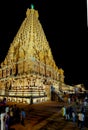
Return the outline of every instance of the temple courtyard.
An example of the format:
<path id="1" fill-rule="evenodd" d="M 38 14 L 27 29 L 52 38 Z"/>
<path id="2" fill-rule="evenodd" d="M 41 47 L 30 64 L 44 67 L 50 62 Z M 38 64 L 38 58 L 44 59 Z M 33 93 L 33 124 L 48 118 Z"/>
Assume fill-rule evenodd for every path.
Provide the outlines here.
<path id="1" fill-rule="evenodd" d="M 16 124 L 11 126 L 10 129 L 13 130 L 79 130 L 78 125 L 77 127 L 77 123 L 74 125 L 72 121 L 67 121 L 64 119 L 63 118 L 61 114 L 61 109 L 63 105 L 68 106 L 68 104 L 67 103 L 52 101 L 47 101 L 42 103 L 29 105 L 27 104 L 24 105 L 20 103 L 21 104 L 15 104 L 21 108 L 24 108 L 26 112 L 25 126 L 23 126 L 19 123 Z M 88 125 L 87 125 L 82 129 L 87 130 L 88 130 Z M 86 112 L 88 112 L 88 106 L 86 109 Z"/>

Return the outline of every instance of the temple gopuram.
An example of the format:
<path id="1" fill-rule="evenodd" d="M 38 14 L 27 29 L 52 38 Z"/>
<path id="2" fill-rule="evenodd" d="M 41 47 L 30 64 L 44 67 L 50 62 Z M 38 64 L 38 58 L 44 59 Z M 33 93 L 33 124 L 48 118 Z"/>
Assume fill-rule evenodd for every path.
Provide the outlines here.
<path id="1" fill-rule="evenodd" d="M 11 44 L 6 56 L 4 60 L 0 65 L 0 98 L 1 100 L 4 96 L 8 101 L 14 102 L 29 103 L 36 103 L 43 102 L 49 100 L 51 100 L 51 86 L 55 86 L 54 87 L 57 92 L 64 86 L 64 73 L 63 69 L 57 67 L 55 63 L 54 59 L 52 55 L 51 49 L 44 33 L 44 31 L 40 22 L 38 18 L 39 16 L 38 11 L 34 9 L 32 4 L 32 6 L 30 10 L 29 7 L 26 12 L 26 17 L 22 23 L 18 31 Z"/>

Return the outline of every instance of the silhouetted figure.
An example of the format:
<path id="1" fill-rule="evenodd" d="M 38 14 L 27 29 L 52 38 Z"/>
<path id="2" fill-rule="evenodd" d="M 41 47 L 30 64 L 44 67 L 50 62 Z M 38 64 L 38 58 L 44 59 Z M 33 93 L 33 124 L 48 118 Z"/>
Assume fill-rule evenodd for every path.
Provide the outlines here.
<path id="1" fill-rule="evenodd" d="M 23 108 L 21 110 L 21 115 L 20 113 L 21 117 L 21 123 L 24 127 L 25 126 L 24 122 L 26 115 L 26 114 Z"/>

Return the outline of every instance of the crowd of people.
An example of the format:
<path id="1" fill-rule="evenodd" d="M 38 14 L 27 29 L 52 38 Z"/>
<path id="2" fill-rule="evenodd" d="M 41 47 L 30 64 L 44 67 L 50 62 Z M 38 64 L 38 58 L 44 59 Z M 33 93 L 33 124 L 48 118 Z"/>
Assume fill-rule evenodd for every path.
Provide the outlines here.
<path id="1" fill-rule="evenodd" d="M 88 103 L 88 96 L 83 97 L 79 98 L 80 97 L 76 96 L 72 95 L 74 96 L 68 96 L 67 105 L 63 102 L 64 105 L 63 106 L 61 110 L 62 110 L 62 114 L 63 118 L 67 121 L 72 121 L 74 126 L 76 126 L 80 128 L 81 129 L 85 127 L 86 125 L 86 121 L 88 117 L 86 114 L 86 107 Z M 10 126 L 14 125 L 12 124 L 21 123 L 24 127 L 25 125 L 26 112 L 23 108 L 19 108 L 16 104 L 11 105 L 7 105 L 6 100 L 7 99 L 3 99 L 0 103 L 0 126 L 1 130 L 9 130 Z"/>
<path id="2" fill-rule="evenodd" d="M 88 117 L 87 118 L 86 111 L 86 107 L 88 103 L 88 98 L 86 95 L 83 99 L 83 96 L 82 98 L 78 98 L 77 95 L 74 101 L 72 96 L 72 98 L 70 97 L 68 97 L 68 105 L 67 106 L 63 106 L 62 109 L 62 116 L 63 116 L 65 120 L 69 121 L 69 120 L 73 122 L 74 126 L 79 126 L 77 127 L 81 129 L 84 128 L 86 125 L 86 121 Z"/>
<path id="3" fill-rule="evenodd" d="M 1 130 L 9 130 L 11 125 L 18 123 L 20 123 L 24 126 L 25 126 L 24 119 L 25 121 L 26 114 L 25 110 L 22 108 L 17 107 L 17 105 L 16 104 L 12 105 L 8 105 L 4 104 L 3 106 L 1 103 L 0 108 L 0 124 Z"/>

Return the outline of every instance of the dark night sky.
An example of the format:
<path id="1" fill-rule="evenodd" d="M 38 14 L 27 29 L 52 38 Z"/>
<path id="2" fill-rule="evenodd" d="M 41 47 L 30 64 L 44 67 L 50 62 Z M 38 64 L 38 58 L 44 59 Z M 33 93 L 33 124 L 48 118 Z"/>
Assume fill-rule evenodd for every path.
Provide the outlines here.
<path id="1" fill-rule="evenodd" d="M 21 24 L 26 16 L 26 11 L 28 7 L 29 9 L 31 4 L 34 4 L 36 10 L 38 10 L 39 15 L 39 19 L 41 23 L 45 33 L 47 39 L 51 48 L 53 56 L 57 66 L 62 68 L 64 71 L 65 79 L 65 83 L 70 85 L 74 84 L 72 85 L 83 83 L 87 89 L 88 87 L 88 76 L 87 78 L 88 70 L 88 63 L 87 59 L 88 54 L 87 53 L 88 51 L 87 46 L 88 40 L 87 36 L 86 19 L 86 4 L 81 2 L 81 0 L 77 2 L 77 0 L 72 1 L 70 0 L 69 1 L 63 0 L 57 1 L 59 0 L 54 1 L 54 0 L 7 0 L 1 0 L 0 3 L 0 61 L 1 63 L 4 59 L 6 55 L 9 48 L 10 44 L 15 36 Z"/>

